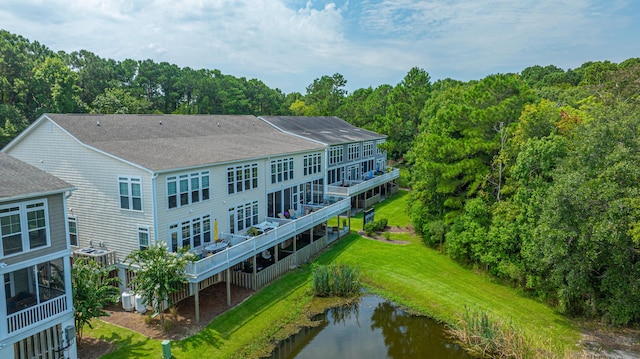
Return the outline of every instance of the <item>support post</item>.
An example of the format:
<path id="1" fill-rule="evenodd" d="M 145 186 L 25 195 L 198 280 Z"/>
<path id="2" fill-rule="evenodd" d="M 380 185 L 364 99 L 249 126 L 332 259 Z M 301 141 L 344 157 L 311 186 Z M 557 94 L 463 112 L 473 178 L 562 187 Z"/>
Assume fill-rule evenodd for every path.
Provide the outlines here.
<path id="1" fill-rule="evenodd" d="M 191 290 L 194 294 L 195 317 L 196 323 L 199 323 L 200 319 L 199 297 L 199 283 L 190 283 L 191 287 Z"/>
<path id="2" fill-rule="evenodd" d="M 226 282 L 227 300 L 227 304 L 230 308 L 231 304 L 231 290 L 230 286 L 231 278 L 231 268 L 227 268 L 226 273 Z"/>

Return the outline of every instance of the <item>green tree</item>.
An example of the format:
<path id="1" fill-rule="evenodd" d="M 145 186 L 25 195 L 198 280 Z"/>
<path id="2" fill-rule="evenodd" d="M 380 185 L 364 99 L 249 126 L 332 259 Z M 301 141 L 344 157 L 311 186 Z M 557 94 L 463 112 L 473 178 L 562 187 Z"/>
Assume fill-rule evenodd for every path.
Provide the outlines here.
<path id="1" fill-rule="evenodd" d="M 78 338 L 82 338 L 84 326 L 87 325 L 92 328 L 91 319 L 110 315 L 104 309 L 107 305 L 117 303 L 119 298 L 120 291 L 119 290 L 120 279 L 117 277 L 111 277 L 110 272 L 115 268 L 102 266 L 98 264 L 92 259 L 80 257 L 75 259 L 72 269 L 72 277 L 73 299 L 75 311 L 75 325 Z"/>
<path id="2" fill-rule="evenodd" d="M 337 73 L 331 76 L 326 75 L 314 80 L 306 89 L 306 93 L 304 97 L 304 103 L 312 109 L 309 115 L 318 116 L 335 116 L 337 110 L 342 104 L 345 99 L 347 92 L 344 88 L 347 82 L 341 74 Z"/>
<path id="3" fill-rule="evenodd" d="M 172 294 L 178 292 L 184 284 L 188 283 L 185 271 L 187 263 L 195 261 L 195 256 L 185 247 L 180 248 L 177 252 L 171 252 L 167 251 L 167 245 L 163 242 L 159 242 L 156 246 L 151 246 L 145 250 L 137 250 L 129 254 L 127 257 L 131 269 L 136 273 L 131 282 L 131 286 L 135 288 L 135 292 L 141 295 L 145 303 L 151 306 L 158 313 L 160 313 L 162 322 L 164 322 L 164 314 L 163 302 L 168 302 L 169 306 L 173 306 Z"/>
<path id="4" fill-rule="evenodd" d="M 381 131 L 389 136 L 384 146 L 386 150 L 393 159 L 401 159 L 410 148 L 413 142 L 414 138 L 418 133 L 421 122 L 421 113 L 431 93 L 430 75 L 422 69 L 414 67 L 407 74 L 399 84 L 397 84 L 389 94 L 389 103 L 387 107 L 383 125 Z"/>
<path id="5" fill-rule="evenodd" d="M 97 96 L 91 105 L 92 109 L 91 113 L 110 114 L 140 114 L 149 113 L 152 106 L 152 104 L 144 98 L 140 98 L 133 95 L 125 89 L 119 87 L 106 89 L 104 93 Z"/>
<path id="6" fill-rule="evenodd" d="M 81 89 L 77 84 L 77 74 L 67 67 L 59 56 L 48 57 L 41 63 L 36 66 L 34 72 L 34 79 L 38 84 L 36 95 L 37 101 L 41 107 L 41 112 L 70 113 L 81 112 L 85 112 L 85 106 L 80 97 Z"/>

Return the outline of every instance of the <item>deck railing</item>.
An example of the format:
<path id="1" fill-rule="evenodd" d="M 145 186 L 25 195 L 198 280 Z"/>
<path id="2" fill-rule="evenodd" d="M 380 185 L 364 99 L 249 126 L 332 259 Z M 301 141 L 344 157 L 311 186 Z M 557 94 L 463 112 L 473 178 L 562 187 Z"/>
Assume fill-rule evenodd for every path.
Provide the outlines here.
<path id="1" fill-rule="evenodd" d="M 240 241 L 239 237 L 237 243 L 232 243 L 232 246 L 198 261 L 187 265 L 186 272 L 192 282 L 196 282 L 250 258 L 255 255 L 288 239 L 330 219 L 350 209 L 350 199 L 346 198 L 294 220 L 281 224 L 276 228 L 272 229 L 267 232 L 254 237 L 250 237 Z"/>
<path id="2" fill-rule="evenodd" d="M 58 314 L 65 312 L 68 308 L 66 294 L 30 307 L 7 316 L 7 334 L 35 325 L 42 321 L 45 321 Z"/>
<path id="3" fill-rule="evenodd" d="M 388 182 L 399 177 L 399 169 L 393 169 L 392 171 L 379 175 L 367 180 L 361 182 L 355 183 L 347 187 L 341 186 L 327 186 L 326 195 L 331 196 L 345 196 L 350 197 L 361 193 L 365 191 Z"/>

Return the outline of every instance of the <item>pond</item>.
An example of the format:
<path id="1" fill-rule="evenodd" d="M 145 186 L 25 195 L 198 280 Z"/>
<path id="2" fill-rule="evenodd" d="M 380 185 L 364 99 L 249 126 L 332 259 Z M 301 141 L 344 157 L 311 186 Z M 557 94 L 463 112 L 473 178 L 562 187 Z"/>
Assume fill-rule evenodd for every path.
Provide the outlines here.
<path id="1" fill-rule="evenodd" d="M 320 322 L 318 326 L 304 329 L 297 334 L 281 342 L 269 358 L 279 359 L 348 358 L 364 358 L 368 359 L 387 358 L 399 359 L 410 358 L 436 358 L 453 359 L 470 358 L 461 347 L 447 337 L 445 326 L 427 317 L 411 315 L 380 297 L 368 295 L 353 305 L 331 309 L 313 319 Z"/>

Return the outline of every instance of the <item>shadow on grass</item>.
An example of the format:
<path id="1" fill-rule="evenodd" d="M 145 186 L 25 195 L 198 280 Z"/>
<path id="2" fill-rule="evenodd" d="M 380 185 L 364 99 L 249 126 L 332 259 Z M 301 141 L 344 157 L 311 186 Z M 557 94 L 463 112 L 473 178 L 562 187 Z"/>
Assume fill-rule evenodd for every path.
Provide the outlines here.
<path id="1" fill-rule="evenodd" d="M 129 358 L 144 357 L 148 355 L 149 348 L 146 344 L 149 339 L 145 338 L 141 340 L 136 340 L 133 333 L 122 337 L 119 333 L 114 332 L 109 335 L 102 335 L 98 338 L 107 341 L 116 345 L 116 349 L 113 351 L 101 357 L 102 359 L 117 358 Z"/>

